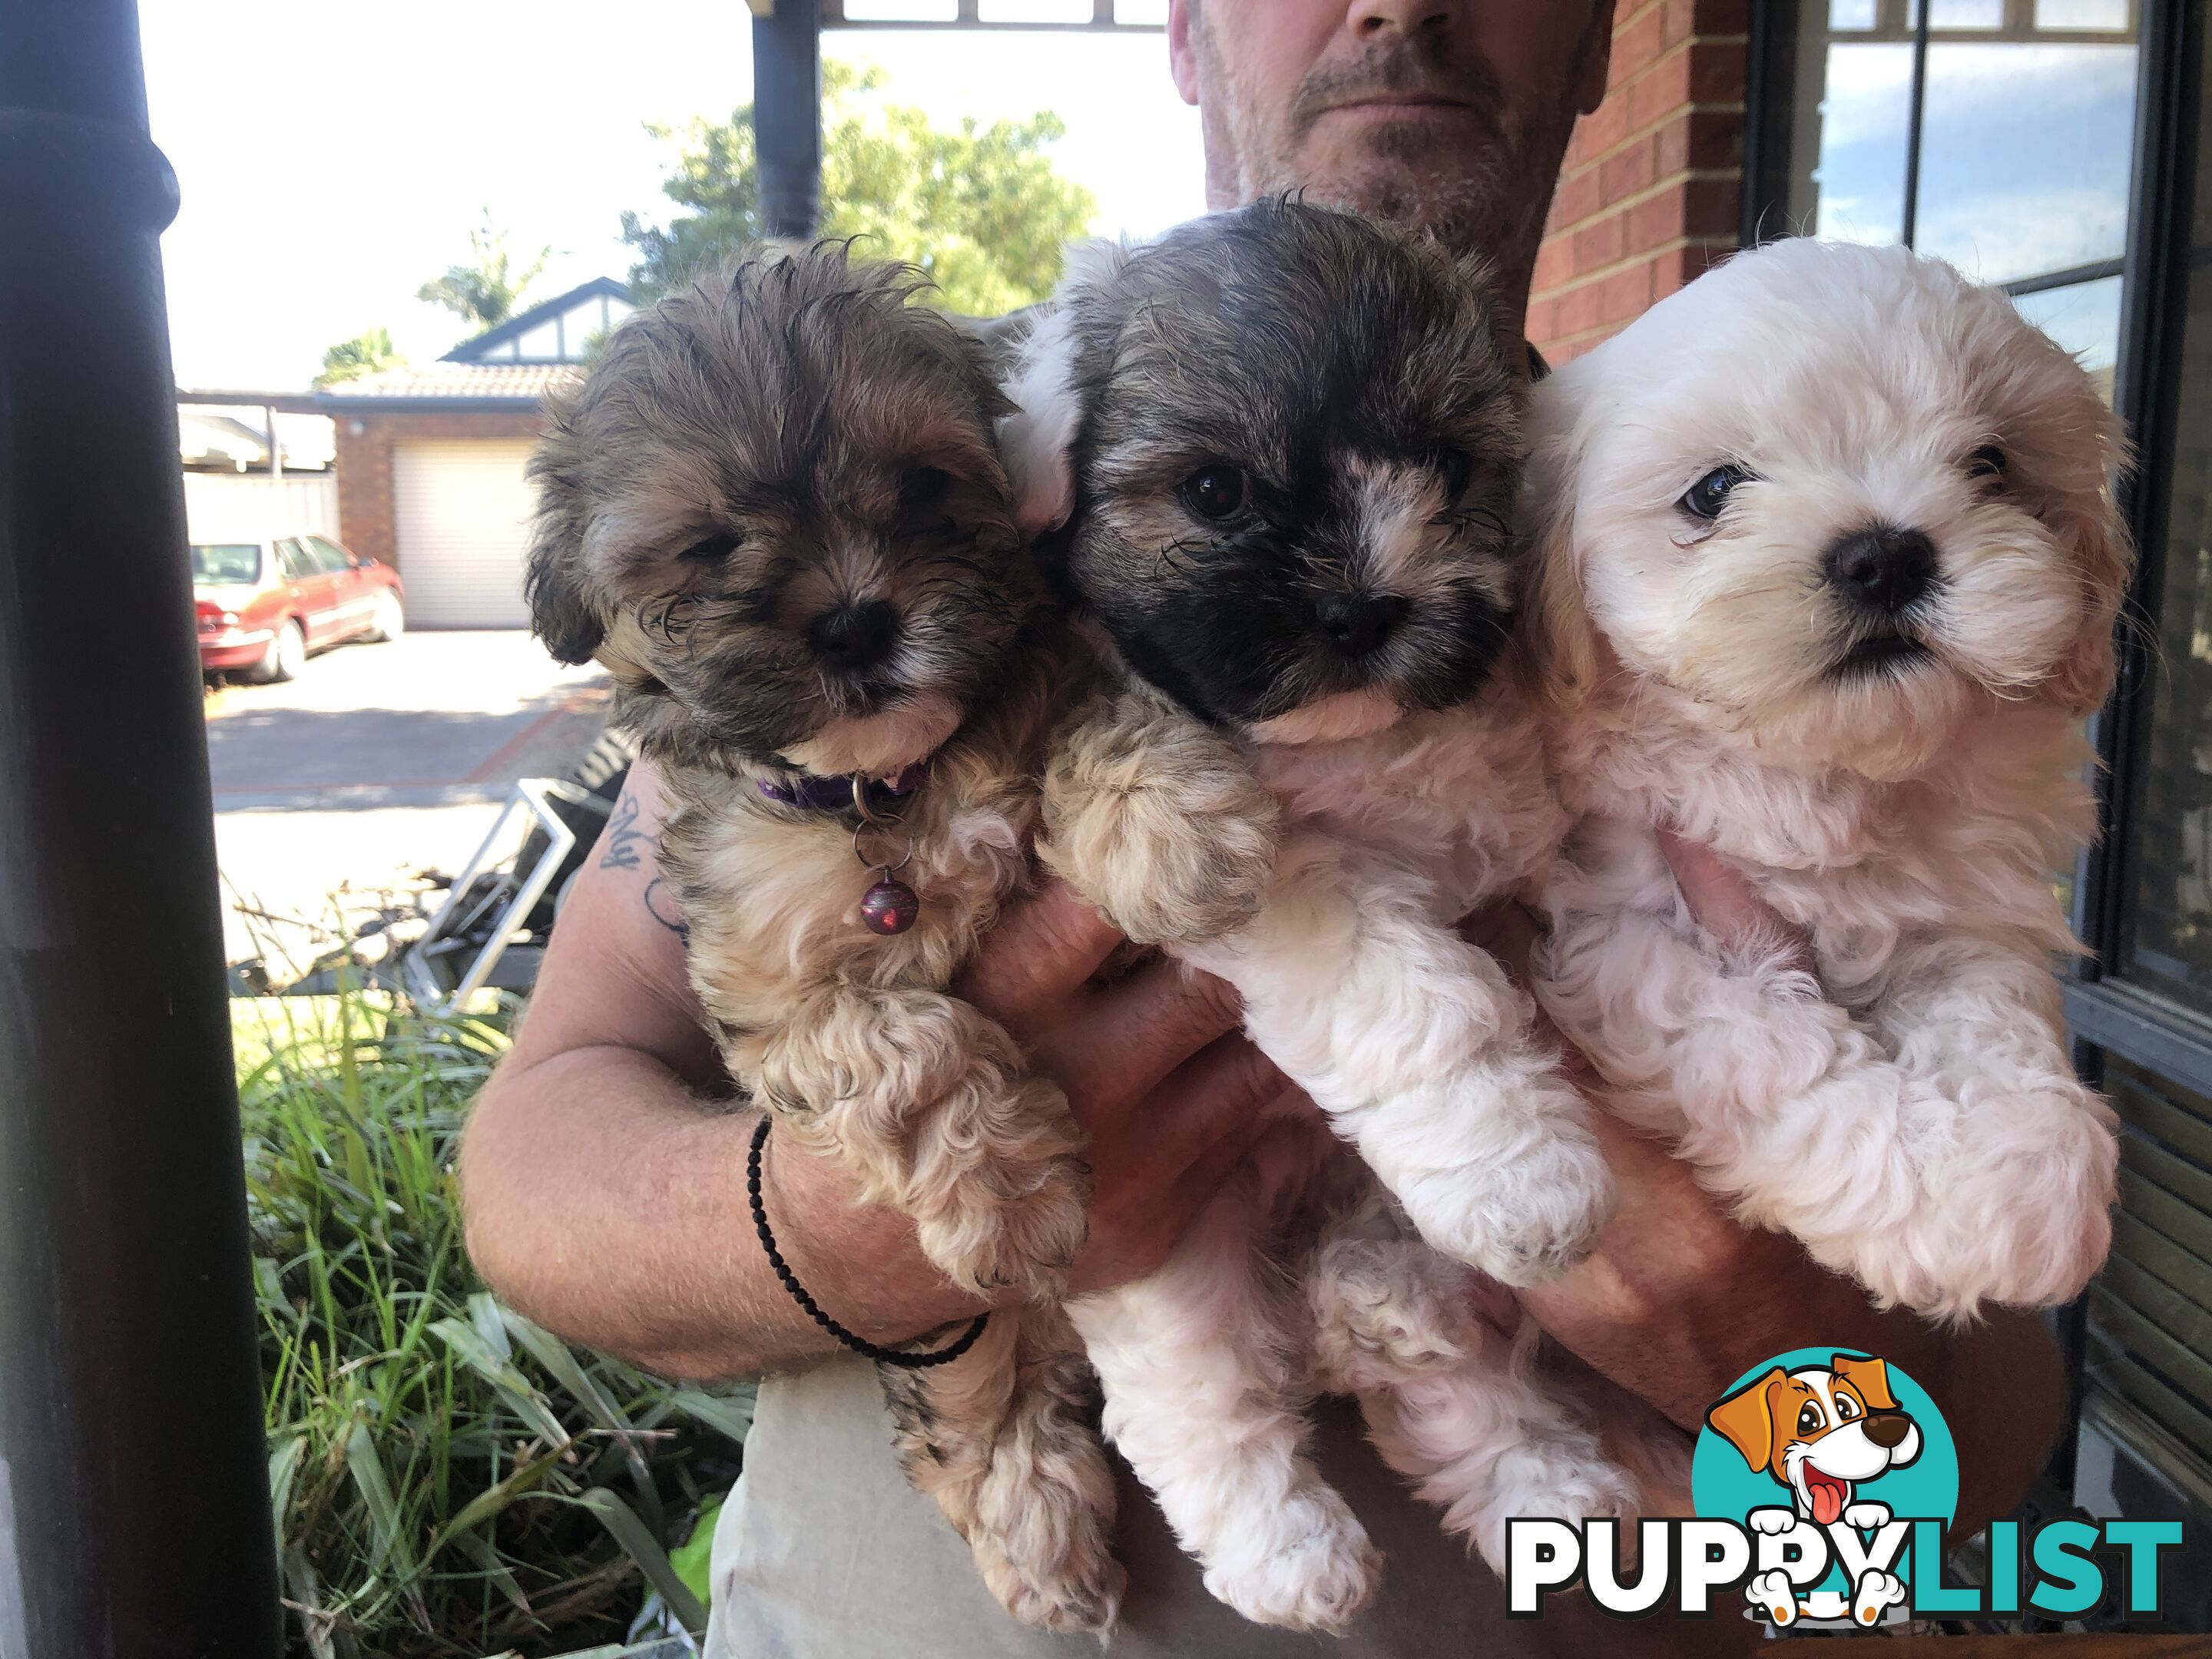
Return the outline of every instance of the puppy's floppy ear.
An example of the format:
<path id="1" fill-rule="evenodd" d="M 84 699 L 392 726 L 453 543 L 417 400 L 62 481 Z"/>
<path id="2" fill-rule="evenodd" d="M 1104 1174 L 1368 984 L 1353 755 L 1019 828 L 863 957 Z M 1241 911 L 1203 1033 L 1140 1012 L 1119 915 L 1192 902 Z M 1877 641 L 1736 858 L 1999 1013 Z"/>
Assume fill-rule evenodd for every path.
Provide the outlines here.
<path id="1" fill-rule="evenodd" d="M 2106 488 L 2082 510 L 2052 515 L 2075 550 L 2084 592 L 2085 617 L 2071 653 L 2052 680 L 2052 695 L 2069 713 L 2083 717 L 2100 710 L 2112 691 L 2115 672 L 2114 634 L 2134 565 L 2134 546 L 2114 489 Z M 2105 447 L 2112 459 L 2107 476 L 2124 471 L 2128 459 L 2127 447 L 2113 417 L 2106 415 Z"/>
<path id="2" fill-rule="evenodd" d="M 1717 1404 L 1707 1413 L 1706 1423 L 1735 1446 L 1754 1472 L 1766 1472 L 1773 1448 L 1771 1393 L 1774 1387 L 1787 1381 L 1787 1374 L 1778 1366 Z"/>
<path id="3" fill-rule="evenodd" d="M 1120 243 L 1093 241 L 1069 245 L 1062 282 L 1021 343 L 1005 390 L 1014 409 L 999 424 L 1000 446 L 1013 495 L 1016 521 L 1024 535 L 1033 538 L 1063 526 L 1073 514 L 1074 500 L 1074 450 L 1083 419 L 1082 398 L 1077 384 L 1077 359 L 1081 348 L 1080 314 L 1085 300 L 1117 276 L 1128 261 L 1128 249 Z"/>
<path id="4" fill-rule="evenodd" d="M 1569 437 L 1554 436 L 1540 441 L 1531 458 L 1523 489 L 1524 519 L 1529 529 L 1525 557 L 1531 562 L 1522 583 L 1521 611 L 1523 647 L 1537 690 L 1563 709 L 1574 709 L 1588 697 L 1599 671 L 1596 629 L 1588 611 L 1576 542 L 1575 501 L 1577 491 L 1578 448 Z"/>
<path id="5" fill-rule="evenodd" d="M 548 432 L 532 458 L 527 471 L 538 483 L 538 506 L 529 548 L 525 586 L 533 630 L 557 660 L 574 665 L 590 660 L 604 641 L 604 622 L 587 599 L 583 580 L 584 538 L 589 508 L 576 471 L 580 460 L 565 408 L 553 408 Z"/>
<path id="6" fill-rule="evenodd" d="M 1870 1410 L 1893 1411 L 1899 1409 L 1888 1382 L 1886 1362 L 1878 1358 L 1865 1358 L 1839 1353 L 1832 1357 L 1832 1369 L 1838 1376 L 1850 1383 Z"/>

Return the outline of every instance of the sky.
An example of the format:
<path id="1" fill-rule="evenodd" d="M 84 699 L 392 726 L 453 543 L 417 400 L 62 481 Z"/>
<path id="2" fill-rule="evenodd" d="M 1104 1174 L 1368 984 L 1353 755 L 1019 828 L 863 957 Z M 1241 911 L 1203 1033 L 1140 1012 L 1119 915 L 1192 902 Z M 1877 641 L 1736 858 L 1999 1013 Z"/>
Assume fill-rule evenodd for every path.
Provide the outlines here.
<path id="1" fill-rule="evenodd" d="M 414 299 L 420 284 L 468 255 L 468 234 L 488 209 L 517 249 L 555 248 L 538 298 L 601 275 L 625 276 L 632 259 L 618 234 L 623 209 L 657 217 L 673 148 L 648 137 L 644 125 L 723 118 L 751 96 L 750 19 L 743 0 L 628 0 L 619 8 L 572 0 L 140 0 L 152 133 L 179 174 L 183 208 L 162 240 L 177 384 L 190 390 L 304 390 L 329 345 L 380 324 L 411 361 L 432 361 L 471 331 L 458 317 Z M 1057 111 L 1069 127 L 1055 160 L 1099 198 L 1096 233 L 1146 234 L 1204 209 L 1198 118 L 1173 92 L 1163 36 L 853 30 L 826 36 L 825 55 L 880 66 L 890 100 L 921 106 L 940 124 Z M 871 0 L 884 13 L 918 0 Z"/>
<path id="2" fill-rule="evenodd" d="M 2137 58 L 2131 46 L 1948 42 L 1929 47 L 1915 246 L 1949 259 L 1977 281 L 2003 282 L 2075 268 L 2122 255 L 2127 226 Z M 1911 57 L 1904 45 L 1838 43 L 1828 48 L 1822 98 L 1818 234 L 1881 242 L 1895 239 L 1901 222 Z M 2117 359 L 2121 283 L 2117 277 L 2084 283 L 2019 300 L 2020 309 L 2095 371 L 2110 372 Z M 2064 0 L 2083 24 L 2112 27 L 2112 0 Z M 1990 0 L 1948 0 L 1954 8 L 1988 4 Z M 2039 15 L 2051 13 L 2055 0 L 2039 0 Z"/>

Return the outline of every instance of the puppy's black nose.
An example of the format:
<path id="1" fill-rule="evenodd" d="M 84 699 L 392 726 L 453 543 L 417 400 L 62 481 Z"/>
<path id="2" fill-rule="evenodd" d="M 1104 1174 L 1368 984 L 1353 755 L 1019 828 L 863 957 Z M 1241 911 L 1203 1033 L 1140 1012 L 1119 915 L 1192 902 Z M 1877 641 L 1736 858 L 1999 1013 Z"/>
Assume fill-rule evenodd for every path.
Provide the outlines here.
<path id="1" fill-rule="evenodd" d="M 886 600 L 872 599 L 841 605 L 817 619 L 807 632 L 808 647 L 830 666 L 856 672 L 874 666 L 890 653 L 899 635 L 899 614 L 894 606 Z"/>
<path id="2" fill-rule="evenodd" d="M 1864 1421 L 1864 1433 L 1875 1445 L 1884 1448 L 1893 1448 L 1904 1441 L 1911 1428 L 1911 1419 L 1902 1413 L 1869 1413 Z"/>
<path id="3" fill-rule="evenodd" d="M 1830 578 L 1848 595 L 1863 605 L 1893 614 L 1907 607 L 1925 592 L 1936 576 L 1936 551 L 1929 538 L 1919 531 L 1881 525 L 1853 532 L 1835 543 L 1827 555 Z"/>
<path id="4" fill-rule="evenodd" d="M 1342 653 L 1350 658 L 1361 658 L 1381 646 L 1407 613 L 1407 602 L 1398 595 L 1328 593 L 1316 599 L 1316 617 L 1322 629 Z"/>

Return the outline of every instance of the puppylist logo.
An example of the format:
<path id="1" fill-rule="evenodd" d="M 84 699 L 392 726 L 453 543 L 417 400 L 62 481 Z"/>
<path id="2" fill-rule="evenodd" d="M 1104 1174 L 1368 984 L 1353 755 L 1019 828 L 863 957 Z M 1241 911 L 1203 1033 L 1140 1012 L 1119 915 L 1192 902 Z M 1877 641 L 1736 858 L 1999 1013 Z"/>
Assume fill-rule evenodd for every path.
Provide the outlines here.
<path id="1" fill-rule="evenodd" d="M 1778 1627 L 1863 1628 L 1916 1618 L 2038 1615 L 2056 1620 L 2081 1616 L 2106 1600 L 2105 1565 L 2089 1553 L 2099 1547 L 2122 1557 L 2125 1608 L 2131 1617 L 2158 1613 L 2160 1553 L 2182 1544 L 2180 1521 L 2057 1521 L 2026 1533 L 2017 1522 L 1996 1522 L 1989 1530 L 1990 1577 L 1987 1587 L 1948 1585 L 1942 1577 L 1944 1533 L 1957 1510 L 1958 1462 L 1950 1431 L 1930 1397 L 1905 1373 L 1875 1356 L 1800 1348 L 1745 1374 L 1708 1413 L 1693 1455 L 1691 1519 L 1647 1519 L 1638 1522 L 1637 1571 L 1625 1579 L 1619 1561 L 1619 1522 L 1516 1518 L 1508 1522 L 1506 1582 L 1511 1617 L 1540 1617 L 1547 1594 L 1581 1584 L 1602 1612 L 1635 1618 L 1667 1607 L 1692 1616 L 1711 1616 L 1715 1595 L 1742 1589 L 1747 1616 Z"/>

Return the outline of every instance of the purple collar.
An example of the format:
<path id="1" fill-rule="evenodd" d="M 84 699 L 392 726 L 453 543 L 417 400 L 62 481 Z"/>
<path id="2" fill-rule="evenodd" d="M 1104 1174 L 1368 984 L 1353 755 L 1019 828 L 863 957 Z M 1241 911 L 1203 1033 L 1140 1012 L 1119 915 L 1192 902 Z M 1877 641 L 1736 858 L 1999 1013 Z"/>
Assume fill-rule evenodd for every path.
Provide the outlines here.
<path id="1" fill-rule="evenodd" d="M 855 809 L 855 775 L 824 776 L 797 774 L 757 780 L 760 792 L 767 799 L 804 810 L 830 812 L 849 812 Z M 884 811 L 917 789 L 927 774 L 927 761 L 909 765 L 889 779 L 866 779 L 860 784 L 866 807 L 872 811 Z"/>

